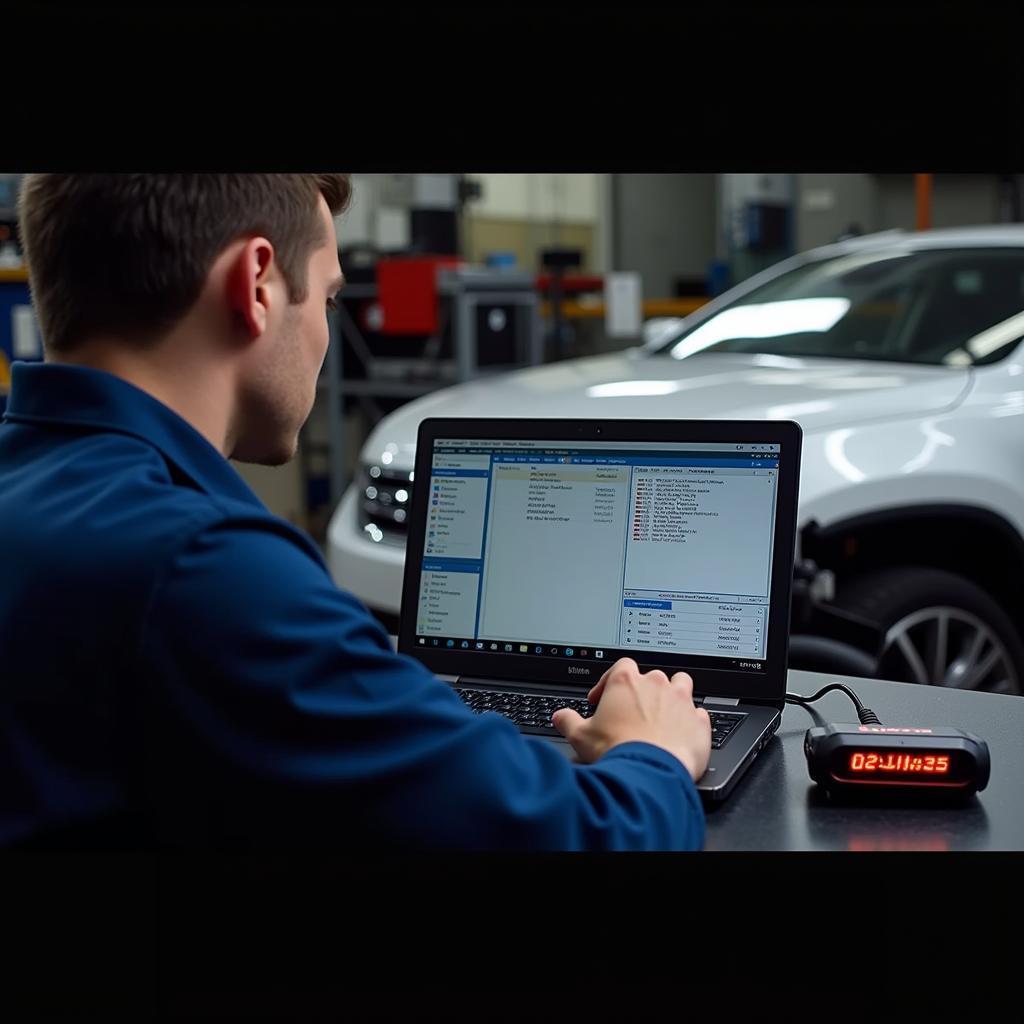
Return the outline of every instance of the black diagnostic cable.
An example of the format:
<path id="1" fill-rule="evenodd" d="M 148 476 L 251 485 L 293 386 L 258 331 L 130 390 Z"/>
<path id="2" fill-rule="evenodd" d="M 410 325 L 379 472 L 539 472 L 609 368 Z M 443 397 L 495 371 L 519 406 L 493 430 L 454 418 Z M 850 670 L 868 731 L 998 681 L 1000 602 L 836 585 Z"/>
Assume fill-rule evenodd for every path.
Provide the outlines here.
<path id="1" fill-rule="evenodd" d="M 810 697 L 806 697 L 797 694 L 785 693 L 786 702 L 803 705 L 807 705 L 819 699 L 827 693 L 833 690 L 840 690 L 847 694 L 854 703 L 861 724 L 880 724 L 880 720 L 870 708 L 865 707 L 855 693 L 846 685 L 836 682 L 827 685 Z"/>

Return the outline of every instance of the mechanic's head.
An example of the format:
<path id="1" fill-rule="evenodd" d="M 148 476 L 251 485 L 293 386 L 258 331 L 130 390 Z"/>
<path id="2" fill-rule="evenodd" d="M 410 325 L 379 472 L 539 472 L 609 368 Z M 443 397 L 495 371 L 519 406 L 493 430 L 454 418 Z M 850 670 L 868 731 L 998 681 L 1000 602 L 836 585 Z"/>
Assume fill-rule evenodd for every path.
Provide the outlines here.
<path id="1" fill-rule="evenodd" d="M 19 228 L 29 267 L 32 293 L 48 361 L 89 362 L 86 353 L 98 350 L 173 370 L 177 357 L 183 370 L 206 364 L 192 359 L 199 351 L 230 392 L 231 416 L 226 453 L 243 461 L 278 464 L 294 455 L 299 429 L 310 412 L 328 340 L 326 309 L 342 282 L 333 217 L 349 203 L 350 183 L 348 175 L 276 174 L 43 174 L 26 176 L 19 194 Z"/>

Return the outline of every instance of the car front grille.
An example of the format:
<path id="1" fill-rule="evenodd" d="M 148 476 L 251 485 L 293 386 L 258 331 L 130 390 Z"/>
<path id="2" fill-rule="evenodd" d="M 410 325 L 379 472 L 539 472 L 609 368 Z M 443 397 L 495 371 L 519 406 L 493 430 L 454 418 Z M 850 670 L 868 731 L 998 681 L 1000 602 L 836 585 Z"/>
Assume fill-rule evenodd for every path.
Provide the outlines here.
<path id="1" fill-rule="evenodd" d="M 411 511 L 413 476 L 411 471 L 394 470 L 384 466 L 370 464 L 363 468 L 360 477 L 360 525 L 370 542 L 404 545 L 408 531 L 408 517 Z"/>

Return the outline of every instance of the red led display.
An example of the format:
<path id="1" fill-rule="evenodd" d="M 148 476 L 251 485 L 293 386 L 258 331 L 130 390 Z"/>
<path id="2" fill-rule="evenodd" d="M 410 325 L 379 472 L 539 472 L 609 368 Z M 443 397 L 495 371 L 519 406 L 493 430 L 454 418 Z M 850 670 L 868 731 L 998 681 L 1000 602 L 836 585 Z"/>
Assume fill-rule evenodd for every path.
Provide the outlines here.
<path id="1" fill-rule="evenodd" d="M 804 746 L 810 777 L 832 795 L 862 793 L 882 797 L 927 799 L 925 791 L 940 799 L 967 797 L 984 788 L 988 781 L 990 766 L 988 749 L 984 742 L 971 734 L 954 729 L 937 729 L 931 732 L 921 727 L 869 727 L 882 735 L 865 734 L 866 726 L 828 725 L 808 730 Z"/>
<path id="2" fill-rule="evenodd" d="M 879 752 L 870 752 L 858 751 L 850 755 L 848 767 L 851 773 L 859 775 L 884 775 L 888 774 L 913 775 L 947 775 L 950 770 L 950 755 L 897 754 L 891 751 Z"/>

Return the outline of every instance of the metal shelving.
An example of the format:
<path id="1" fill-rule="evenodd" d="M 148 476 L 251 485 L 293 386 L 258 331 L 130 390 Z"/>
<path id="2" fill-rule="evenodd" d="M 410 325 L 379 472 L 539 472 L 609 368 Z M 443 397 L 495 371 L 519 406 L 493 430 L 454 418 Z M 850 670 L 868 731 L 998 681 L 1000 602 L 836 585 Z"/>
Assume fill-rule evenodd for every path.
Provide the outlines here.
<path id="1" fill-rule="evenodd" d="M 375 284 L 346 284 L 336 311 L 330 315 L 330 341 L 319 388 L 327 397 L 329 481 L 331 507 L 338 503 L 346 485 L 346 446 L 352 442 L 346 435 L 344 403 L 347 397 L 358 399 L 374 425 L 384 414 L 377 399 L 410 400 L 447 386 L 477 378 L 483 374 L 525 365 L 537 365 L 543 361 L 543 337 L 540 315 L 540 300 L 531 275 L 515 271 L 464 267 L 441 270 L 438 279 L 438 294 L 445 303 L 452 328 L 453 359 L 442 359 L 429 355 L 417 360 L 399 360 L 376 357 L 345 305 L 345 300 L 376 298 L 377 290 Z M 525 315 L 516 318 L 516 362 L 481 370 L 476 323 L 480 306 L 522 306 Z M 346 380 L 343 354 L 345 341 L 359 363 L 359 376 Z"/>

